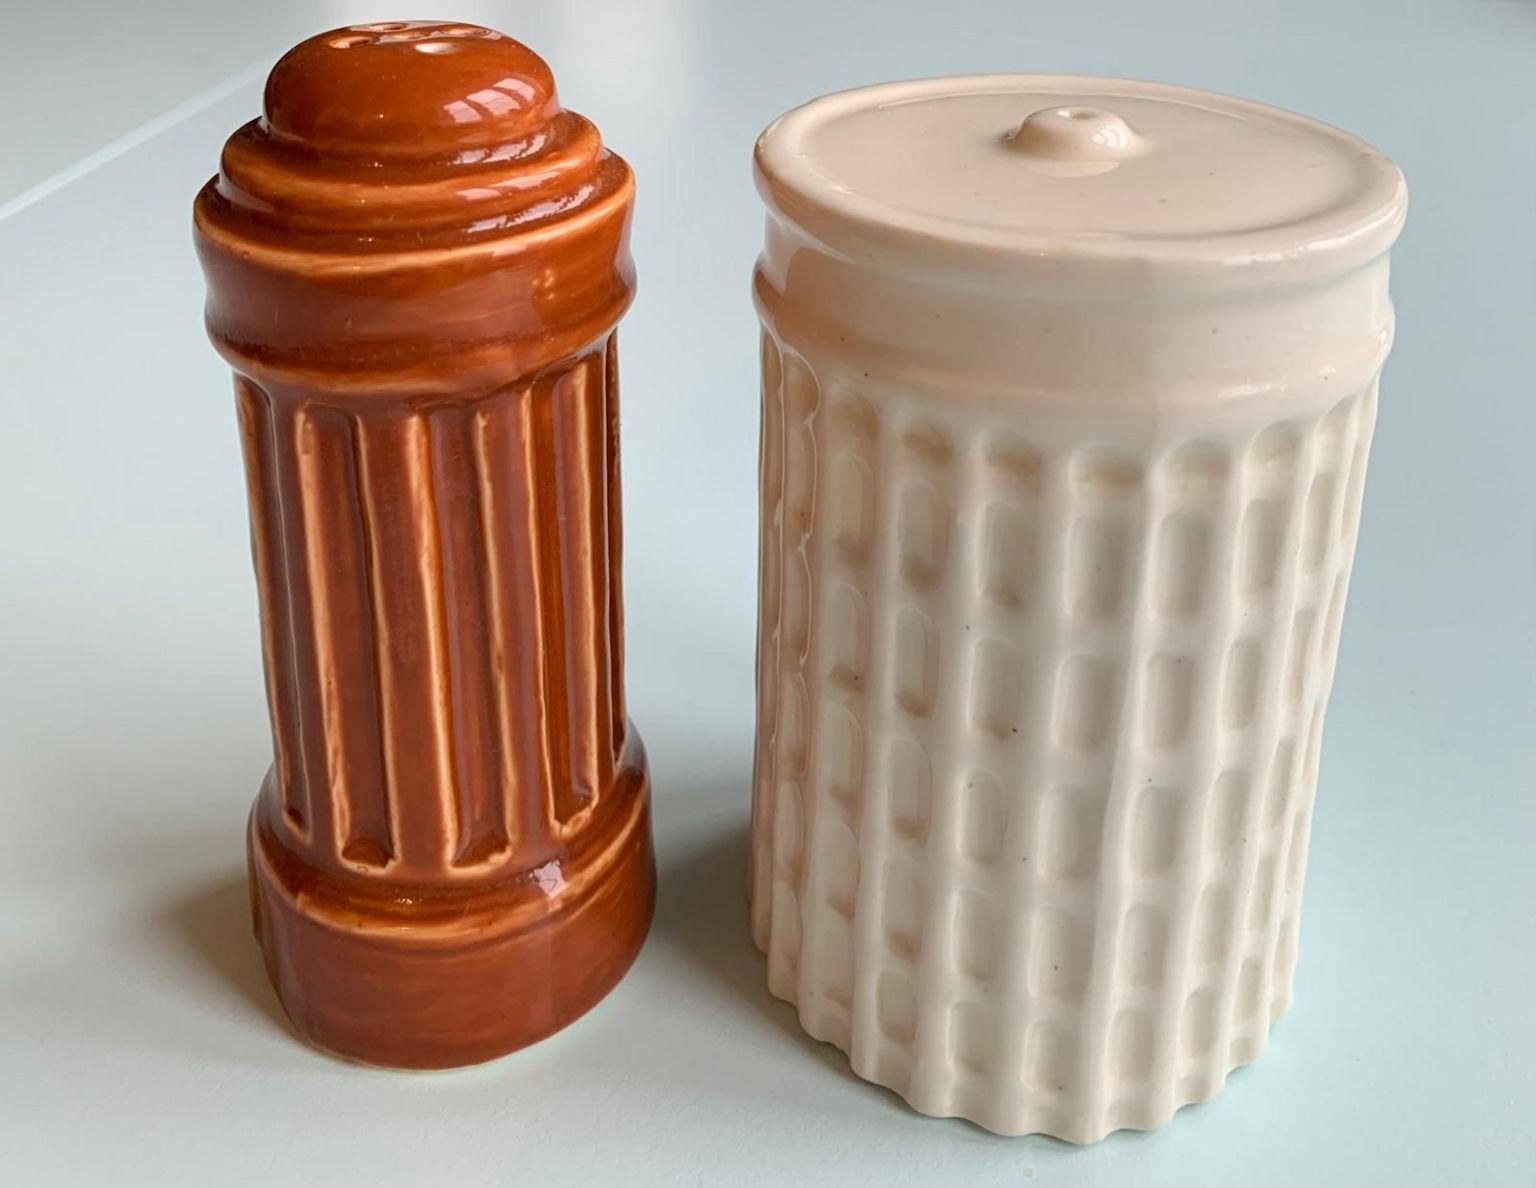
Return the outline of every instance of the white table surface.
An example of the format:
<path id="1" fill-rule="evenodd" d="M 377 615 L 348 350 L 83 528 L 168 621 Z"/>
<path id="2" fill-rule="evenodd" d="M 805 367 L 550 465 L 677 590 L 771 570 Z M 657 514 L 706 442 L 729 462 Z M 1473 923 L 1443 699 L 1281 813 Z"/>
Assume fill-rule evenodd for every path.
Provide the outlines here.
<path id="1" fill-rule="evenodd" d="M 640 178 L 635 244 L 642 290 L 623 337 L 629 691 L 652 755 L 662 890 L 652 937 L 628 979 L 588 1018 L 537 1047 L 473 1071 L 415 1076 L 357 1069 L 310 1051 L 286 1031 L 248 931 L 242 852 L 243 819 L 269 753 L 238 444 L 228 376 L 201 333 L 202 282 L 189 246 L 190 202 L 228 132 L 256 111 L 261 68 L 288 41 L 314 28 L 399 13 L 346 2 L 235 6 L 59 0 L 12 14 L 0 58 L 0 1107 L 0 1183 L 22 1185 L 739 1184 L 1528 1184 L 1536 1182 L 1536 741 L 1536 149 L 1536 5 L 1520 0 L 1220 4 L 850 3 L 459 3 L 457 14 L 521 35 L 551 60 L 568 104 L 594 117 Z M 840 1054 L 801 1035 L 790 1008 L 768 998 L 744 902 L 755 588 L 756 331 L 747 285 L 762 226 L 747 167 L 753 136 L 776 113 L 821 91 L 902 76 L 996 70 L 1081 71 L 1159 78 L 1245 94 L 1341 124 L 1389 151 L 1408 173 L 1413 201 L 1393 262 L 1400 338 L 1385 379 L 1360 548 L 1324 751 L 1294 1006 L 1258 1063 L 1155 1135 L 1121 1133 L 1093 1148 L 998 1138 L 963 1122 L 926 1120 L 852 1075 Z"/>

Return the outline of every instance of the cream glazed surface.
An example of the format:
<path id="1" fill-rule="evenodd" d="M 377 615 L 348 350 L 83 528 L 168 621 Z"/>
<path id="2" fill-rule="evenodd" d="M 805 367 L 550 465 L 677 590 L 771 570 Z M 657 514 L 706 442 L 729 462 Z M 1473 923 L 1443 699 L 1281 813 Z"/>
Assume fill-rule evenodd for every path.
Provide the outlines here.
<path id="1" fill-rule="evenodd" d="M 818 100 L 774 123 L 758 143 L 757 180 L 770 212 L 754 290 L 764 325 L 758 734 L 752 834 L 752 924 L 774 994 L 797 1004 L 803 1026 L 925 1113 L 964 1116 L 999 1132 L 1092 1141 L 1119 1127 L 1155 1128 L 1258 1054 L 1289 999 L 1320 740 L 1354 547 L 1380 369 L 1393 337 L 1385 254 L 1404 217 L 1402 176 L 1383 156 L 1340 131 L 1254 104 L 1172 87 L 1094 79 L 991 76 L 875 87 Z"/>

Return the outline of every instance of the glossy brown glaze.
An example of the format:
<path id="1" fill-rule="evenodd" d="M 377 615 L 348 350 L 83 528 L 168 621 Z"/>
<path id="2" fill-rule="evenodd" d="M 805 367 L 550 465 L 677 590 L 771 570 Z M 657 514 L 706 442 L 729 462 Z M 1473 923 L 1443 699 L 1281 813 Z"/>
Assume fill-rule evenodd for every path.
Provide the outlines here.
<path id="1" fill-rule="evenodd" d="M 616 326 L 634 291 L 627 241 L 634 182 L 588 121 L 560 108 L 548 66 L 519 42 L 476 26 L 400 21 L 339 30 L 305 41 L 276 64 L 267 84 L 264 116 L 234 133 L 195 208 L 197 247 L 209 282 L 208 331 L 236 371 L 275 758 L 250 818 L 249 845 L 254 920 L 274 985 L 295 1024 L 313 1043 L 353 1059 L 403 1067 L 443 1067 L 485 1060 L 537 1040 L 582 1014 L 615 984 L 642 945 L 655 899 L 646 762 L 623 702 Z"/>

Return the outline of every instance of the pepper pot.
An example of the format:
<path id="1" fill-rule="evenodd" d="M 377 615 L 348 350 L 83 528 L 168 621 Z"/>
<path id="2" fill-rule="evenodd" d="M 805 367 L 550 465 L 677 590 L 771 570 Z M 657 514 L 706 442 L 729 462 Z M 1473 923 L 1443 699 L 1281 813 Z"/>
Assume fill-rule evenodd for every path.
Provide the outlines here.
<path id="1" fill-rule="evenodd" d="M 196 244 L 208 281 L 207 330 L 233 371 L 245 459 L 274 759 L 249 820 L 248 845 L 254 924 L 277 995 L 299 1031 L 317 1046 L 371 1064 L 428 1068 L 479 1062 L 535 1041 L 578 1017 L 614 986 L 638 952 L 652 915 L 654 884 L 646 757 L 623 706 L 616 324 L 632 299 L 632 173 L 587 120 L 560 107 L 549 67 L 528 48 L 493 30 L 453 23 L 389 22 L 340 29 L 306 40 L 277 62 L 266 85 L 263 115 L 235 132 L 195 206 Z"/>

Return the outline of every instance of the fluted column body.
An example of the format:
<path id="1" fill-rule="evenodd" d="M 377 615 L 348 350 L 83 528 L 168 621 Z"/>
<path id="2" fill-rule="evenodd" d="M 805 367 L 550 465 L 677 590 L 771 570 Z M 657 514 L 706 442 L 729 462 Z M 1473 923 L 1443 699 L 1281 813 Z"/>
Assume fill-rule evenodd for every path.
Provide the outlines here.
<path id="1" fill-rule="evenodd" d="M 403 883 L 478 879 L 556 858 L 601 810 L 623 758 L 621 609 L 616 580 L 619 542 L 613 339 L 561 369 L 458 403 L 416 410 L 406 401 L 357 400 L 241 379 L 237 391 L 246 458 L 275 754 L 272 828 L 312 865 L 341 875 Z"/>
<path id="2" fill-rule="evenodd" d="M 280 61 L 267 87 L 267 118 L 236 133 L 197 208 L 198 245 L 210 281 L 209 332 L 236 370 L 275 759 L 250 821 L 254 920 L 276 988 L 299 1029 L 316 1044 L 364 1061 L 425 1068 L 483 1060 L 540 1038 L 590 1008 L 621 976 L 644 938 L 655 894 L 644 752 L 623 711 L 616 323 L 634 289 L 626 242 L 633 180 L 584 119 L 559 109 L 547 67 L 517 42 L 472 26 L 392 22 L 321 34 Z"/>
<path id="3" fill-rule="evenodd" d="M 1393 337 L 1387 253 L 1405 212 L 1402 177 L 1384 157 L 1343 133 L 1240 100 L 1154 84 L 1087 78 L 997 75 L 889 84 L 818 99 L 773 123 L 757 145 L 757 181 L 769 214 L 754 289 L 763 328 L 758 718 L 752 825 L 751 922 L 772 993 L 795 1004 L 805 1030 L 847 1051 L 854 1070 L 930 1114 L 963 1116 L 998 1132 L 1093 1141 L 1118 1128 L 1156 1128 L 1258 1055 L 1290 1000 L 1312 805 L 1383 365 Z"/>

